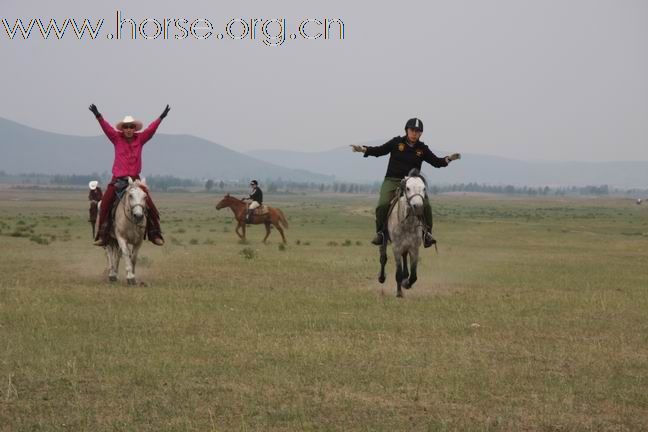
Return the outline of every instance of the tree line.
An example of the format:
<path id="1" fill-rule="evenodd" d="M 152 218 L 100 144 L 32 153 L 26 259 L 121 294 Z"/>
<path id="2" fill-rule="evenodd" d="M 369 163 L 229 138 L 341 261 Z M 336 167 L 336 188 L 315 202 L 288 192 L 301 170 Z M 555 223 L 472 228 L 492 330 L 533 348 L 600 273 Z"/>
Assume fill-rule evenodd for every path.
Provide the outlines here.
<path id="1" fill-rule="evenodd" d="M 637 189 L 625 190 L 612 188 L 608 185 L 571 186 L 567 187 L 499 185 L 479 184 L 475 182 L 429 186 L 429 191 L 432 195 L 451 192 L 479 193 L 530 196 L 557 196 L 578 195 L 595 196 L 648 194 L 648 190 Z M 324 183 L 292 181 L 279 178 L 277 179 L 260 179 L 261 187 L 266 193 L 299 193 L 310 192 L 345 194 L 376 194 L 380 191 L 381 182 L 365 183 L 343 182 Z M 248 189 L 249 179 L 209 179 L 203 180 L 182 178 L 169 175 L 151 175 L 145 178 L 147 185 L 154 191 L 202 191 L 216 193 Z M 12 175 L 0 170 L 0 182 L 23 184 L 76 187 L 86 187 L 89 181 L 98 179 L 103 187 L 110 177 L 109 173 L 103 173 L 60 175 L 49 175 L 34 173 Z"/>

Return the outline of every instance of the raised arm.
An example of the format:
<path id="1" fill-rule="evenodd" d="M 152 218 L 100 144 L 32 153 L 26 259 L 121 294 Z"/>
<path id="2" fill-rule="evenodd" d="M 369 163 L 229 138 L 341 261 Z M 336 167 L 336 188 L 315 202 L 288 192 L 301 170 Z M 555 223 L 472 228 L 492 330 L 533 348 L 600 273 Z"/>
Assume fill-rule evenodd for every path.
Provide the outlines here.
<path id="1" fill-rule="evenodd" d="M 148 126 L 145 130 L 141 132 L 141 137 L 144 143 L 151 139 L 155 133 L 161 122 L 168 114 L 170 110 L 170 105 L 169 107 L 168 103 L 162 114 Z"/>
<path id="2" fill-rule="evenodd" d="M 106 136 L 107 136 L 110 141 L 114 143 L 114 141 L 119 135 L 118 131 L 115 130 L 103 117 L 98 110 L 95 104 L 90 104 L 89 110 L 94 114 Z"/>

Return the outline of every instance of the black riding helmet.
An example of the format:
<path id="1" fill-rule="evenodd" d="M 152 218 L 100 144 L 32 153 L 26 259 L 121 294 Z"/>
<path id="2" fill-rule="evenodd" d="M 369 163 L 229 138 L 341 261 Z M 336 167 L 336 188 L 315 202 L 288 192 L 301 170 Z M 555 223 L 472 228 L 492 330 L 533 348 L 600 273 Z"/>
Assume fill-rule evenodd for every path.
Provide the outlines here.
<path id="1" fill-rule="evenodd" d="M 410 129 L 412 129 L 418 131 L 423 132 L 423 124 L 421 120 L 417 118 L 412 118 L 407 121 L 405 126 L 405 130 Z"/>
<path id="2" fill-rule="evenodd" d="M 258 186 L 258 184 L 257 180 L 252 180 L 250 183 L 250 185 Z"/>

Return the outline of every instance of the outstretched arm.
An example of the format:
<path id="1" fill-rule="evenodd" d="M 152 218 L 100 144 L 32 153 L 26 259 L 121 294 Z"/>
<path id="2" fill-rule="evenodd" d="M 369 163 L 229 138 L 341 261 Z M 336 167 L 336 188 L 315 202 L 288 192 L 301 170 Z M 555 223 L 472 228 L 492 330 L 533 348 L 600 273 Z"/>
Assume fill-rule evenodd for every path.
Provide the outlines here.
<path id="1" fill-rule="evenodd" d="M 118 137 L 119 133 L 106 121 L 98 110 L 95 104 L 91 104 L 88 109 L 94 114 L 98 121 L 101 127 L 108 139 L 112 142 Z"/>
<path id="2" fill-rule="evenodd" d="M 360 152 L 364 153 L 364 157 L 373 156 L 378 157 L 386 155 L 390 153 L 399 137 L 395 137 L 381 146 L 374 146 L 376 147 L 369 146 L 351 145 L 353 152 Z"/>
<path id="3" fill-rule="evenodd" d="M 449 164 L 450 160 L 446 157 L 442 158 L 437 157 L 427 146 L 425 146 L 424 153 L 424 161 L 437 168 L 445 167 Z"/>

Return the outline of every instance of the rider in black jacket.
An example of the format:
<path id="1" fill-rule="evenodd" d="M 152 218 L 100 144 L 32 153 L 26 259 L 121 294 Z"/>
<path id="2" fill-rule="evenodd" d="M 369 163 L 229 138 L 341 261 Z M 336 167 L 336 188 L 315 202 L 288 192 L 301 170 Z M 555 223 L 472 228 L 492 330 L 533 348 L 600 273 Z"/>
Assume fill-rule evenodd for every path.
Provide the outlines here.
<path id="1" fill-rule="evenodd" d="M 405 129 L 407 135 L 395 137 L 381 146 L 372 147 L 356 145 L 352 146 L 354 152 L 363 152 L 365 157 L 372 156 L 379 157 L 389 154 L 390 158 L 386 175 L 380 191 L 380 196 L 376 212 L 376 235 L 372 241 L 373 244 L 380 245 L 384 243 L 384 230 L 391 200 L 402 179 L 407 176 L 411 169 L 415 168 L 420 171 L 424 161 L 437 168 L 446 167 L 452 161 L 460 158 L 460 154 L 455 154 L 441 158 L 437 157 L 420 139 L 423 129 L 423 122 L 417 118 L 412 118 L 406 122 Z M 424 246 L 429 247 L 436 242 L 432 236 L 432 212 L 427 196 L 424 200 L 424 218 L 425 225 Z"/>
<path id="2" fill-rule="evenodd" d="M 248 208 L 247 223 L 251 223 L 254 209 L 255 209 L 261 206 L 263 202 L 263 194 L 262 190 L 258 186 L 257 180 L 252 180 L 250 183 L 250 187 L 252 188 L 252 192 L 246 200 L 250 201 Z"/>

